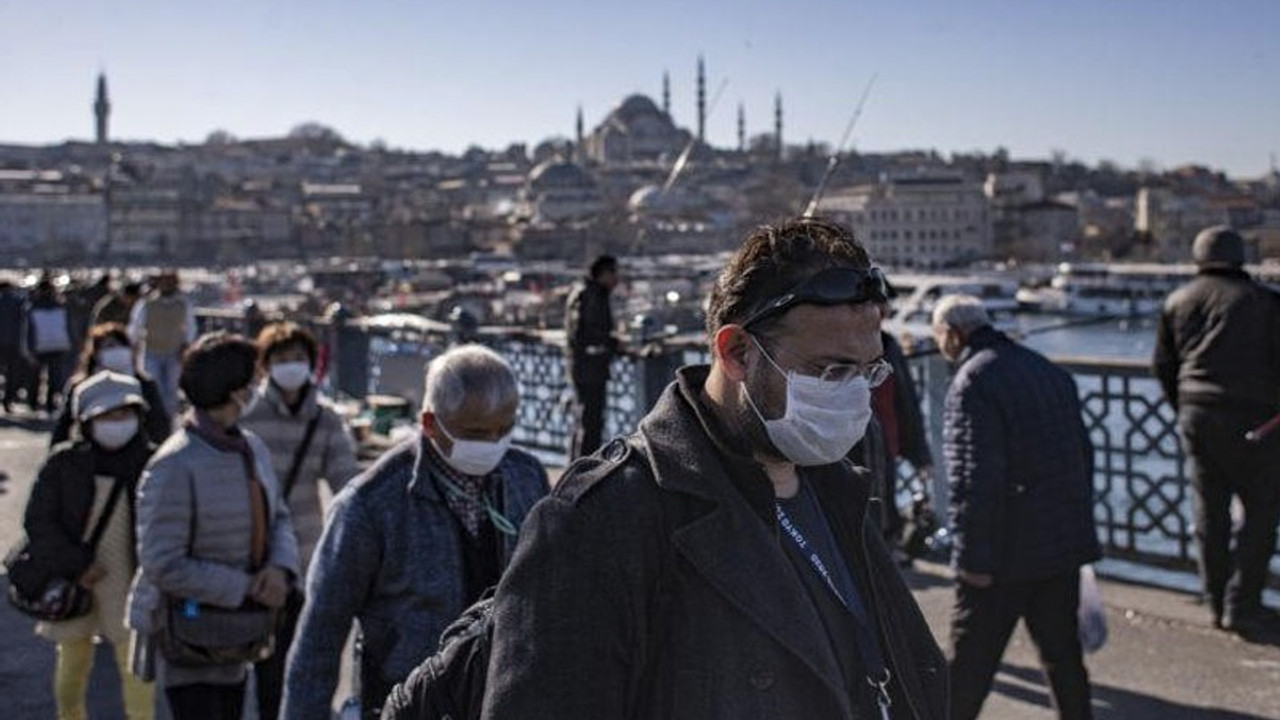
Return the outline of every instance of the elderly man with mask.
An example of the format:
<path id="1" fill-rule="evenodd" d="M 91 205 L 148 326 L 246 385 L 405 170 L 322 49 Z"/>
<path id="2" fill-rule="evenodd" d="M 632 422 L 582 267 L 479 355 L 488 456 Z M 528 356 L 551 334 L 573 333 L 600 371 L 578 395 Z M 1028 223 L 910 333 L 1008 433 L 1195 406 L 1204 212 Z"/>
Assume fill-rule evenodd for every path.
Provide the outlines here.
<path id="1" fill-rule="evenodd" d="M 363 638 L 361 704 L 366 717 L 378 717 L 389 690 L 436 649 L 443 629 L 498 579 L 514 551 L 517 531 L 530 508 L 548 492 L 548 477 L 537 459 L 510 446 L 519 400 L 515 377 L 506 360 L 479 345 L 463 345 L 434 358 L 427 369 L 420 436 L 392 450 L 337 494 L 309 569 L 305 605 L 287 664 L 283 717 L 293 720 L 328 720 L 343 647 L 354 620 L 358 618 Z"/>
<path id="2" fill-rule="evenodd" d="M 879 335 L 880 309 L 888 288 L 851 232 L 829 221 L 802 218 L 753 230 L 722 272 L 711 294 L 707 315 L 711 365 L 683 368 L 635 434 L 570 467 L 554 493 L 531 514 L 515 559 L 496 594 L 493 643 L 483 718 L 497 720 L 691 717 L 703 720 L 770 718 L 944 718 L 946 681 L 944 660 L 870 517 L 870 477 L 843 460 L 871 419 L 870 392 L 888 373 Z"/>

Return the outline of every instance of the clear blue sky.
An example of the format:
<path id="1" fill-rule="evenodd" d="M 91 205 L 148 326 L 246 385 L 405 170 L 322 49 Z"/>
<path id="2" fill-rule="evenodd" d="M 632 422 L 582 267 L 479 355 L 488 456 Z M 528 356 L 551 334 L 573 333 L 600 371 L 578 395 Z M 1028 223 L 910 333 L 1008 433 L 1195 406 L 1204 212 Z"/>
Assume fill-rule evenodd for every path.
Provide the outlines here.
<path id="1" fill-rule="evenodd" d="M 673 113 L 679 123 L 693 127 L 695 58 L 706 55 L 709 95 L 724 77 L 730 82 L 707 130 L 711 142 L 727 147 L 736 143 L 736 105 L 745 104 L 749 135 L 771 129 L 773 94 L 783 92 L 788 141 L 837 141 L 862 89 L 874 71 L 880 75 L 854 138 L 857 149 L 876 151 L 924 147 L 949 152 L 1008 147 L 1015 157 L 1047 157 L 1054 148 L 1087 162 L 1108 159 L 1130 167 L 1147 158 L 1164 168 L 1194 161 L 1246 177 L 1267 171 L 1270 152 L 1280 153 L 1280 1 L 1272 0 L 843 0 L 633 0 L 624 4 L 605 0 L 403 0 L 221 0 L 217 3 L 170 0 L 0 0 L 0 142 L 45 143 L 92 136 L 91 100 L 97 71 L 107 70 L 112 103 L 111 134 L 120 139 L 197 142 L 219 127 L 241 138 L 280 135 L 304 120 L 322 122 L 358 143 L 381 138 L 394 147 L 459 151 L 474 143 L 490 148 L 572 134 L 575 110 L 581 104 L 589 128 L 632 91 L 660 98 L 662 71 L 671 72 Z"/>

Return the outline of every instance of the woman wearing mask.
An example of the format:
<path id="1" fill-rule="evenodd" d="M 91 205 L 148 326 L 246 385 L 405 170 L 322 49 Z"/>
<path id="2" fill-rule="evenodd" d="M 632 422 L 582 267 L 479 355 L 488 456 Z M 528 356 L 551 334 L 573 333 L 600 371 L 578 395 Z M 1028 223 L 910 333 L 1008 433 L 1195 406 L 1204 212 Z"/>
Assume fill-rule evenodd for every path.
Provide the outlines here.
<path id="1" fill-rule="evenodd" d="M 78 577 L 80 585 L 90 589 L 93 601 L 90 613 L 69 620 L 38 623 L 35 632 L 57 643 L 55 694 L 60 720 L 85 719 L 85 697 L 94 655 L 95 636 L 111 642 L 121 671 L 125 706 L 129 720 L 150 719 L 155 705 L 151 687 L 127 672 L 129 635 L 125 625 L 125 603 L 135 568 L 134 545 L 134 498 L 138 479 L 154 448 L 139 428 L 147 406 L 136 378 L 104 370 L 78 384 L 70 404 L 81 431 L 77 441 L 56 446 L 42 467 L 26 508 L 25 527 L 31 545 L 52 550 L 63 577 Z M 89 538 L 101 522 L 96 548 Z"/>
<path id="2" fill-rule="evenodd" d="M 141 633 L 161 631 L 160 639 L 174 638 L 175 608 L 194 622 L 221 615 L 256 614 L 260 608 L 282 608 L 298 572 L 297 545 L 287 509 L 265 444 L 238 424 L 254 396 L 257 349 L 241 336 L 216 333 L 201 337 L 184 355 L 178 384 L 194 409 L 147 466 L 140 483 L 138 499 L 138 542 L 141 571 L 131 598 L 131 616 L 150 619 L 137 630 Z M 249 661 L 195 663 L 175 656 L 172 643 L 161 643 L 160 657 L 165 693 L 175 718 L 182 720 L 234 720 L 241 717 Z"/>
<path id="3" fill-rule="evenodd" d="M 262 439 L 270 451 L 272 467 L 283 488 L 297 538 L 303 577 L 323 528 L 324 516 L 319 489 L 323 479 L 333 495 L 359 471 L 354 445 L 345 424 L 312 380 L 318 353 L 317 341 L 309 332 L 295 324 L 282 322 L 266 325 L 257 337 L 260 366 L 265 375 L 257 400 L 248 411 L 240 424 Z M 285 660 L 304 598 L 296 588 L 291 594 L 277 637 L 276 653 L 255 667 L 260 718 L 276 718 L 279 712 Z"/>
<path id="4" fill-rule="evenodd" d="M 154 380 L 138 370 L 133 349 L 124 325 L 117 323 L 102 323 L 91 328 L 80 354 L 77 369 L 70 379 L 64 397 L 71 397 L 76 387 L 90 376 L 101 370 L 107 370 L 136 377 L 147 405 L 146 413 L 143 419 L 143 431 L 151 442 L 157 445 L 165 440 L 171 431 L 172 421 L 165 410 L 158 387 Z M 73 425 L 73 417 L 69 404 L 64 404 L 51 435 L 51 446 L 66 441 L 70 436 Z"/>

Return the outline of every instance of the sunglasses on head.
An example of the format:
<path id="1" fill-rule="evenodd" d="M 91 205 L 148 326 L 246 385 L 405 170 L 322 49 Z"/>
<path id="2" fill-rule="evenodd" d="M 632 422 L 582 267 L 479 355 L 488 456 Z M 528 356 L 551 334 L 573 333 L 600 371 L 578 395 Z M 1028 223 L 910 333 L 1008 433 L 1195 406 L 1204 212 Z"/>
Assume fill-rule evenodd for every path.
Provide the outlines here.
<path id="1" fill-rule="evenodd" d="M 739 325 L 746 329 L 767 319 L 779 316 L 798 304 L 812 304 L 825 306 L 868 302 L 887 303 L 892 291 L 884 274 L 878 267 L 860 268 L 839 267 L 823 270 L 798 283 L 784 293 L 770 301 Z"/>

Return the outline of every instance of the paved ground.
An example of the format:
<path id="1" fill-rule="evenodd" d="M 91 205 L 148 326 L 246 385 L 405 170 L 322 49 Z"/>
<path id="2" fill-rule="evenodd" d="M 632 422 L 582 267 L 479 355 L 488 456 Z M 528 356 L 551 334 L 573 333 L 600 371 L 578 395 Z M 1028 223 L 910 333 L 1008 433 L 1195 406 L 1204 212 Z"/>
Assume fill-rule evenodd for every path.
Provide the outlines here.
<path id="1" fill-rule="evenodd" d="M 1171 720 L 1189 719 L 1240 720 L 1280 718 L 1280 641 L 1252 644 L 1208 627 L 1204 611 L 1188 595 L 1103 580 L 1111 635 L 1107 646 L 1089 659 L 1097 719 Z M 50 688 L 54 659 L 52 647 L 32 634 L 30 622 L 0 602 L 0 717 L 16 720 L 44 720 L 55 716 Z M 9 475 L 8 483 L 0 483 L 0 549 L 7 550 L 20 537 L 22 509 L 47 440 L 40 423 L 0 420 L 0 469 Z M 1021 629 L 1012 640 L 993 694 L 982 717 L 991 720 L 1036 720 L 1054 718 L 1031 644 Z M 937 637 L 944 641 L 951 597 L 951 582 L 942 566 L 921 564 L 908 577 Z M 91 687 L 91 717 L 95 720 L 115 720 L 122 717 L 110 653 L 101 652 Z"/>

